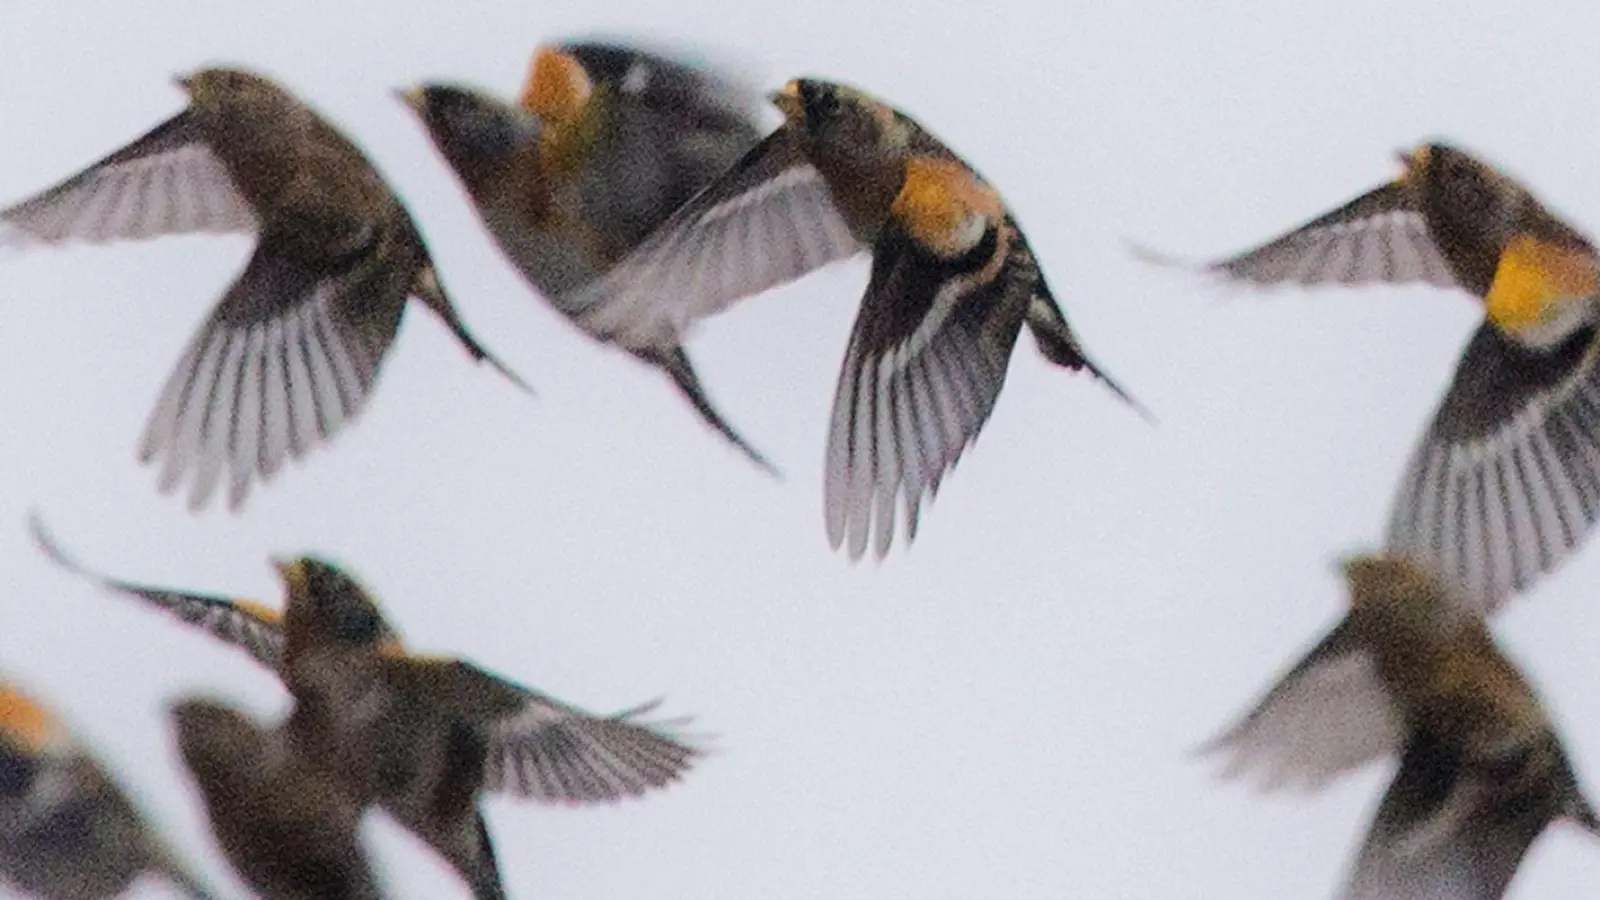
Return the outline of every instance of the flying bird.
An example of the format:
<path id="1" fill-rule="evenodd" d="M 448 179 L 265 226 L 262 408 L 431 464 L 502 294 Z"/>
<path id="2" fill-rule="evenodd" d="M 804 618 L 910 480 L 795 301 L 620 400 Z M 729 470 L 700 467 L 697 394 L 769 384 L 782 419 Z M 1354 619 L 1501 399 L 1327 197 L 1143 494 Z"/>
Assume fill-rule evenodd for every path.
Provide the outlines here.
<path id="1" fill-rule="evenodd" d="M 396 195 L 360 150 L 320 116 L 271 80 L 238 69 L 210 68 L 176 80 L 190 99 L 188 107 L 121 149 L 46 191 L 0 211 L 0 247 L 109 242 L 197 232 L 251 233 L 258 240 L 252 257 L 188 345 L 166 382 L 138 450 L 142 463 L 162 460 L 159 484 L 166 494 L 189 482 L 189 508 L 202 509 L 225 480 L 230 509 L 240 509 L 253 483 L 272 479 L 287 460 L 298 460 L 335 436 L 364 410 L 409 299 L 417 299 L 441 319 L 473 359 L 489 363 L 525 391 L 528 386 L 469 333 L 445 291 L 414 223 Z"/>
<path id="2" fill-rule="evenodd" d="M 283 611 L 252 601 L 147 586 L 99 574 L 79 564 L 60 547 L 35 514 L 29 521 L 36 542 L 55 563 L 111 592 L 123 594 L 160 609 L 241 649 L 279 674 L 296 703 L 287 728 L 302 753 L 327 763 L 359 798 L 382 807 L 448 859 L 482 900 L 503 895 L 495 853 L 476 801 L 483 792 L 500 793 L 544 803 L 592 804 L 612 802 L 666 786 L 680 778 L 701 752 L 641 717 L 654 703 L 608 716 L 594 715 L 457 659 L 410 653 L 371 595 L 343 569 L 306 557 L 275 564 L 287 594 Z M 383 773 L 412 772 L 402 783 L 382 780 Z"/>
<path id="3" fill-rule="evenodd" d="M 145 873 L 157 875 L 196 900 L 211 900 L 215 895 L 178 862 L 143 815 L 56 715 L 11 683 L 0 681 L 0 880 L 44 900 L 105 900 L 123 895 Z"/>
<path id="4" fill-rule="evenodd" d="M 1020 228 L 997 191 L 963 160 L 910 117 L 852 87 L 802 77 L 772 96 L 785 123 L 645 239 L 629 256 L 575 295 L 570 303 L 592 330 L 624 345 L 679 340 L 694 323 L 748 297 L 865 250 L 872 256 L 871 275 L 844 359 L 830 422 L 825 471 L 825 517 L 829 543 L 859 560 L 875 532 L 877 557 L 886 556 L 894 540 L 898 504 L 903 504 L 906 542 L 915 538 L 924 495 L 932 495 L 988 419 L 1004 382 L 1012 350 L 1025 325 L 1048 361 L 1072 370 L 1088 370 L 1134 407 L 1132 397 L 1090 360 L 1067 323 Z"/>
<path id="5" fill-rule="evenodd" d="M 1600 820 L 1583 794 L 1546 711 L 1517 666 L 1497 647 L 1479 609 L 1427 569 L 1402 557 L 1353 558 L 1343 565 L 1351 596 L 1348 616 L 1302 660 L 1240 721 L 1207 748 L 1229 754 L 1231 771 L 1256 773 L 1270 785 L 1296 781 L 1316 787 L 1377 757 L 1397 756 L 1400 767 L 1384 796 L 1339 898 L 1349 900 L 1425 897 L 1434 900 L 1499 900 L 1533 841 L 1555 820 L 1565 818 L 1600 836 Z"/>
<path id="6" fill-rule="evenodd" d="M 1600 346 L 1600 261 L 1590 240 L 1503 172 L 1455 147 L 1432 142 L 1400 155 L 1400 176 L 1253 250 L 1204 266 L 1205 271 L 1249 285 L 1316 285 L 1423 284 L 1465 291 L 1484 303 L 1485 317 L 1463 352 L 1451 383 L 1410 460 L 1391 510 L 1386 548 L 1440 569 L 1483 607 L 1493 609 L 1563 563 L 1581 544 L 1600 515 Z"/>
<path id="7" fill-rule="evenodd" d="M 560 312 L 585 327 L 567 298 L 618 263 L 675 210 L 728 169 L 760 141 L 758 97 L 717 74 L 631 47 L 583 42 L 539 47 L 517 106 L 474 89 L 452 84 L 425 84 L 400 93 L 459 180 L 495 242 L 524 278 Z M 761 467 L 776 474 L 770 462 L 733 429 L 712 404 L 680 340 L 618 341 L 634 357 L 665 372 L 705 422 Z"/>
<path id="8" fill-rule="evenodd" d="M 191 697 L 174 704 L 170 712 L 180 752 L 206 808 L 216 840 L 235 869 L 264 900 L 377 900 L 381 895 L 359 834 L 363 811 L 322 768 L 295 751 L 284 733 L 259 727 L 236 710 L 215 701 Z"/>

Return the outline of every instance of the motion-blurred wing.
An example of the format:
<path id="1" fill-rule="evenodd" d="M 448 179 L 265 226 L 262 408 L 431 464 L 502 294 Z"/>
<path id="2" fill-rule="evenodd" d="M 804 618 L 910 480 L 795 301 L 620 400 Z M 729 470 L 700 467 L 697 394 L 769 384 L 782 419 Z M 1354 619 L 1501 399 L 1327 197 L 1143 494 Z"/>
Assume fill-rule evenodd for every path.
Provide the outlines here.
<path id="1" fill-rule="evenodd" d="M 1292 784 L 1315 790 L 1343 774 L 1401 749 L 1403 738 L 1393 701 L 1379 677 L 1374 656 L 1353 637 L 1347 623 L 1342 623 L 1297 664 L 1241 720 L 1201 748 L 1201 753 L 1225 755 L 1225 777 L 1252 776 L 1268 791 Z"/>
<path id="2" fill-rule="evenodd" d="M 1484 323 L 1466 348 L 1451 386 L 1409 464 L 1396 497 L 1389 526 L 1388 550 L 1425 563 L 1459 586 L 1463 595 L 1487 612 L 1564 562 L 1587 536 L 1600 513 L 1600 376 L 1595 329 L 1587 328 L 1548 352 L 1529 351 L 1506 338 L 1490 323 Z"/>
<path id="3" fill-rule="evenodd" d="M 243 649 L 263 665 L 275 671 L 280 670 L 284 642 L 281 612 L 255 602 L 158 588 L 112 578 L 84 567 L 62 549 L 44 525 L 40 516 L 34 512 L 28 517 L 32 536 L 41 551 L 62 568 L 111 592 L 127 595 L 156 608 L 227 643 Z"/>
<path id="4" fill-rule="evenodd" d="M 211 151 L 190 114 L 186 111 L 166 121 L 132 143 L 63 182 L 0 213 L 0 245 L 60 244 L 72 241 L 95 243 L 194 232 L 252 232 L 257 221 L 220 159 Z"/>
<path id="5" fill-rule="evenodd" d="M 744 157 L 734 168 L 679 209 L 634 251 L 593 283 L 552 301 L 600 337 L 632 348 L 677 344 L 695 322 L 725 310 L 739 300 L 800 277 L 828 263 L 850 256 L 863 249 L 834 207 L 825 181 L 804 156 L 790 130 L 781 128 Z"/>

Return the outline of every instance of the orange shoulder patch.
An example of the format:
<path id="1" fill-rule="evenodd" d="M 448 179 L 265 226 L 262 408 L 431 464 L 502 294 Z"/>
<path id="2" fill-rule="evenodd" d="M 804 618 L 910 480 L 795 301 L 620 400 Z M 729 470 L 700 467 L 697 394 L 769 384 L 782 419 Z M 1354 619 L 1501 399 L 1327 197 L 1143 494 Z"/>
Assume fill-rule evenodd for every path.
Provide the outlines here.
<path id="1" fill-rule="evenodd" d="M 587 73 L 577 59 L 553 46 L 546 45 L 538 48 L 520 97 L 520 105 L 548 125 L 561 126 L 575 119 L 586 106 L 593 91 L 593 85 Z"/>
<path id="2" fill-rule="evenodd" d="M 1506 334 L 1539 343 L 1550 340 L 1540 334 L 1553 327 L 1559 327 L 1578 311 L 1578 304 L 1594 295 L 1600 282 L 1593 256 L 1581 250 L 1559 246 L 1531 236 L 1521 235 L 1511 240 L 1501 255 L 1485 302 L 1488 318 Z M 1549 336 L 1559 339 L 1563 334 Z"/>
<path id="3" fill-rule="evenodd" d="M 231 604 L 238 610 L 248 616 L 264 624 L 281 627 L 283 618 L 282 611 L 262 603 L 247 599 L 233 599 Z"/>
<path id="4" fill-rule="evenodd" d="M 0 685 L 0 731 L 13 742 L 32 753 L 41 753 L 71 745 L 71 739 L 65 728 L 50 712 L 16 689 Z"/>
<path id="5" fill-rule="evenodd" d="M 957 161 L 930 157 L 911 157 L 906 164 L 904 181 L 891 206 L 891 217 L 922 244 L 941 256 L 955 256 L 972 248 L 1005 212 L 998 194 Z"/>

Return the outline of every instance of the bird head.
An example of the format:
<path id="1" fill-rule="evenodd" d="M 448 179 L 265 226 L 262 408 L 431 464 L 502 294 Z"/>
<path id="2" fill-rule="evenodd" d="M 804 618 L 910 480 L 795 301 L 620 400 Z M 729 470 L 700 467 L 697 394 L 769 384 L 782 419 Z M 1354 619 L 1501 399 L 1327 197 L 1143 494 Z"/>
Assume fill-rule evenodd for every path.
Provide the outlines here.
<path id="1" fill-rule="evenodd" d="M 770 95 L 769 99 L 784 115 L 789 126 L 801 130 L 814 144 L 839 159 L 877 159 L 904 146 L 908 135 L 906 125 L 890 106 L 852 87 L 812 78 L 799 78 L 790 81 L 780 90 Z"/>
<path id="2" fill-rule="evenodd" d="M 283 90 L 271 81 L 261 76 L 241 69 L 221 67 L 211 67 L 175 77 L 173 82 L 188 94 L 193 109 L 212 116 L 235 116 L 246 110 L 267 119 L 274 110 L 294 103 Z"/>
<path id="3" fill-rule="evenodd" d="M 1399 557 L 1368 555 L 1349 558 L 1341 564 L 1349 587 L 1351 608 L 1354 613 L 1382 623 L 1397 637 L 1412 635 L 1426 639 L 1441 635 L 1463 620 L 1467 605 L 1454 596 L 1432 571 L 1419 564 Z"/>
<path id="4" fill-rule="evenodd" d="M 273 564 L 286 588 L 285 627 L 289 635 L 302 638 L 312 645 L 326 647 L 383 649 L 400 643 L 399 636 L 383 616 L 375 601 L 351 576 L 329 562 L 313 557 L 306 556 L 288 560 L 274 560 Z"/>
<path id="5" fill-rule="evenodd" d="M 396 96 L 412 109 L 450 165 L 459 172 L 487 162 L 507 158 L 525 144 L 536 144 L 540 135 L 540 122 L 521 110 L 470 88 L 448 84 L 428 83 L 408 89 L 395 91 Z"/>
<path id="6" fill-rule="evenodd" d="M 1398 181 L 1419 192 L 1433 223 L 1444 223 L 1452 232 L 1465 232 L 1453 236 L 1483 243 L 1493 250 L 1502 247 L 1520 225 L 1528 194 L 1520 186 L 1488 164 L 1459 149 L 1444 143 L 1430 141 L 1408 151 L 1398 151 L 1397 155 L 1404 169 Z"/>

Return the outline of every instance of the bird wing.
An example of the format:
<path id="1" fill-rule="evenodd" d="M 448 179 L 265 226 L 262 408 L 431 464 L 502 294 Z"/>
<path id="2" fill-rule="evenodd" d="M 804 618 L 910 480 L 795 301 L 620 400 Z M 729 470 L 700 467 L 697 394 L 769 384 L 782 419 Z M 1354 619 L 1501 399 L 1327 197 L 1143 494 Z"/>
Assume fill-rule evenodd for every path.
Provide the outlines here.
<path id="1" fill-rule="evenodd" d="M 230 508 L 240 508 L 254 479 L 270 480 L 287 458 L 298 459 L 334 435 L 364 409 L 383 358 L 398 329 L 415 270 L 385 257 L 396 250 L 381 227 L 364 229 L 337 257 L 310 259 L 284 235 L 265 234 L 244 271 L 195 335 L 163 388 L 141 442 L 140 458 L 144 463 L 165 455 L 159 485 L 169 493 L 191 474 L 190 509 L 203 507 L 227 472 Z"/>
<path id="2" fill-rule="evenodd" d="M 578 60 L 598 88 L 599 126 L 595 155 L 580 185 L 588 220 L 601 225 L 614 252 L 631 250 L 680 206 L 727 171 L 763 139 L 757 124 L 758 96 L 706 70 L 684 65 L 651 53 L 607 44 L 575 43 L 562 48 Z"/>
<path id="3" fill-rule="evenodd" d="M 610 716 L 594 715 L 497 676 L 465 661 L 412 658 L 394 664 L 396 673 L 430 702 L 447 714 L 480 725 L 490 737 L 484 788 L 549 803 L 585 804 L 614 801 L 668 785 L 682 775 L 701 751 L 676 739 L 657 725 L 637 720 L 652 704 Z"/>
<path id="4" fill-rule="evenodd" d="M 1377 671 L 1376 659 L 1351 630 L 1348 622 L 1341 623 L 1303 658 L 1239 721 L 1199 749 L 1204 754 L 1225 754 L 1224 776 L 1252 775 L 1269 791 L 1289 784 L 1315 790 L 1345 773 L 1400 749 L 1404 740 L 1395 706 Z"/>
<path id="5" fill-rule="evenodd" d="M 1551 818 L 1552 808 L 1522 790 L 1545 790 L 1548 786 L 1518 778 L 1529 755 L 1496 762 L 1491 768 L 1469 764 L 1458 750 L 1420 734 L 1407 749 L 1398 772 L 1385 794 L 1349 876 L 1340 900 L 1386 900 L 1400 896 L 1441 900 L 1499 900 L 1529 847 Z"/>
<path id="6" fill-rule="evenodd" d="M 1259 286 L 1282 284 L 1314 285 L 1330 283 L 1349 285 L 1422 282 L 1445 288 L 1457 284 L 1413 199 L 1413 193 L 1397 181 L 1369 191 L 1346 204 L 1250 251 L 1202 266 L 1205 271 Z"/>
<path id="7" fill-rule="evenodd" d="M 1520 347 L 1486 321 L 1464 351 L 1452 383 L 1408 465 L 1393 506 L 1387 540 L 1388 550 L 1428 564 L 1459 585 L 1465 597 L 1483 610 L 1491 610 L 1569 557 L 1600 515 L 1600 345 L 1595 328 L 1587 328 L 1547 352 Z"/>
<path id="8" fill-rule="evenodd" d="M 795 134 L 784 127 L 747 153 L 730 171 L 686 203 L 618 264 L 584 287 L 552 301 L 598 337 L 633 348 L 677 344 L 694 323 L 726 309 L 739 300 L 798 278 L 828 263 L 851 256 L 863 249 L 835 208 L 822 174 L 806 160 Z"/>
<path id="9" fill-rule="evenodd" d="M 957 259 L 940 259 L 892 224 L 874 248 L 871 277 L 845 354 L 832 410 L 826 458 L 825 511 L 830 544 L 835 548 L 848 541 L 851 558 L 863 556 L 875 522 L 878 557 L 885 556 L 893 540 L 897 500 L 903 493 L 908 540 L 914 538 L 924 493 L 936 494 L 941 481 L 987 421 L 1005 379 L 1011 353 L 1040 280 L 1035 261 L 1015 235 L 1015 227 L 1009 219 L 992 224 L 972 249 Z"/>
<path id="10" fill-rule="evenodd" d="M 133 597 L 248 653 L 258 662 L 274 671 L 280 671 L 284 641 L 281 612 L 252 601 L 165 589 L 112 578 L 85 567 L 63 549 L 44 525 L 37 512 L 30 514 L 29 523 L 33 539 L 43 553 L 66 571 L 95 583 L 105 590 Z"/>
<path id="11" fill-rule="evenodd" d="M 58 244 L 73 241 L 95 243 L 194 232 L 253 232 L 257 225 L 255 215 L 238 191 L 223 162 L 211 151 L 192 115 L 186 111 L 168 120 L 121 149 L 61 183 L 0 212 L 0 245 Z"/>

